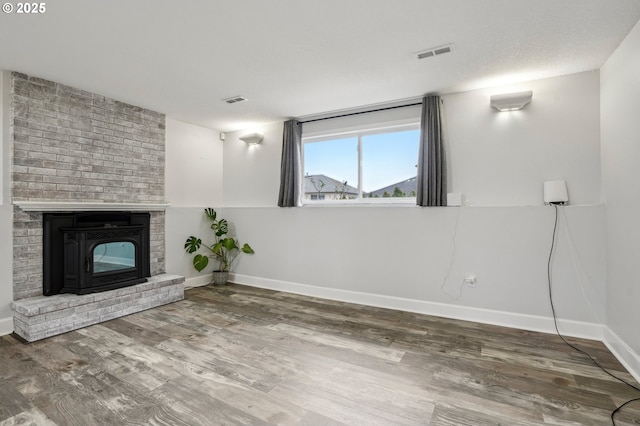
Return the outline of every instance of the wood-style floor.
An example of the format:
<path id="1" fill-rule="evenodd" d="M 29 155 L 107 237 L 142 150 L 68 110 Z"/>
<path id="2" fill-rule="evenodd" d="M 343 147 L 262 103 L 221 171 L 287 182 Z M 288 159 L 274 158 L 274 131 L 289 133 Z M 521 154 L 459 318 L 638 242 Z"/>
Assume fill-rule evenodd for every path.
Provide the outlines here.
<path id="1" fill-rule="evenodd" d="M 0 337 L 0 425 L 210 425 L 225 424 L 378 425 L 426 424 L 441 425 L 606 425 L 614 407 L 639 394 L 602 373 L 585 357 L 566 346 L 557 336 L 348 304 L 236 285 L 221 287 L 203 287 L 186 291 L 186 300 L 30 344 L 22 343 L 12 336 Z M 618 375 L 633 380 L 601 342 L 571 339 Z M 618 425 L 640 424 L 640 402 L 628 406 L 616 418 Z"/>

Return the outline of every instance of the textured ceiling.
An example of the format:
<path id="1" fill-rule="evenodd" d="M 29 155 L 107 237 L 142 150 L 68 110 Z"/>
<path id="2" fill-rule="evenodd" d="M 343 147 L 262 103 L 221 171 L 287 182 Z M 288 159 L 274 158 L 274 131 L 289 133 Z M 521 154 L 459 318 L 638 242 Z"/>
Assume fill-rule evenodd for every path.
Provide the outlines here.
<path id="1" fill-rule="evenodd" d="M 39 15 L 0 14 L 0 69 L 14 70 L 55 81 L 165 113 L 170 117 L 223 131 L 237 130 L 285 119 L 417 97 L 427 93 L 448 93 L 579 72 L 599 68 L 640 18 L 640 0 L 192 0 L 183 2 L 162 0 L 55 0 L 46 2 L 46 12 Z M 415 52 L 454 42 L 454 53 L 418 61 Z M 228 105 L 220 100 L 240 94 L 250 101 Z"/>

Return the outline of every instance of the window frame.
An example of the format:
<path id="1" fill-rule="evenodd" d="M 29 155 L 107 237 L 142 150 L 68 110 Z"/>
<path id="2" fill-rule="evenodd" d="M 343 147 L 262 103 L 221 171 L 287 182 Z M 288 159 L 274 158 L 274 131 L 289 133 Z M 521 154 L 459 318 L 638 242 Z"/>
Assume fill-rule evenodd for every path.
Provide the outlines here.
<path id="1" fill-rule="evenodd" d="M 411 120 L 400 124 L 369 126 L 357 129 L 333 132 L 329 131 L 325 132 L 314 132 L 314 134 L 307 136 L 303 135 L 301 139 L 302 144 L 301 155 L 301 159 L 303 167 L 303 176 L 301 180 L 301 192 L 302 206 L 308 206 L 347 205 L 351 206 L 356 205 L 381 205 L 416 206 L 416 197 L 398 197 L 362 198 L 363 191 L 362 184 L 363 175 L 362 170 L 363 165 L 362 160 L 362 138 L 368 136 L 414 130 L 420 130 L 420 121 Z M 358 178 L 357 187 L 358 192 L 356 199 L 342 200 L 319 200 L 305 199 L 304 195 L 305 183 L 305 171 L 304 146 L 308 143 L 316 143 L 338 139 L 347 138 L 349 137 L 357 137 L 357 158 L 358 162 L 357 167 Z M 418 160 L 418 151 L 416 151 L 416 164 Z"/>

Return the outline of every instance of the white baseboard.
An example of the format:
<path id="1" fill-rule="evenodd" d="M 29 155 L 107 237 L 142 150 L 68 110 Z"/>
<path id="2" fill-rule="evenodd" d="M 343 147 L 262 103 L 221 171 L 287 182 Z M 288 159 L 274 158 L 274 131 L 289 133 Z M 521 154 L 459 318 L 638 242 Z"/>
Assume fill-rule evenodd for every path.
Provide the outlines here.
<path id="1" fill-rule="evenodd" d="M 608 327 L 604 327 L 604 334 L 603 341 L 604 343 L 614 355 L 636 380 L 636 381 L 640 382 L 640 355 L 631 348 L 615 333 Z"/>
<path id="2" fill-rule="evenodd" d="M 10 318 L 4 318 L 0 319 L 0 336 L 5 335 L 7 335 L 13 333 L 14 329 L 13 317 L 8 317 Z"/>
<path id="3" fill-rule="evenodd" d="M 351 291 L 332 288 L 328 288 L 238 274 L 230 274 L 230 281 L 251 286 L 352 303 L 450 318 L 547 333 L 556 333 L 552 317 L 545 317 L 448 304 Z M 599 324 L 568 320 L 558 320 L 558 327 L 563 335 L 582 338 L 599 340 L 603 340 L 603 326 Z"/>
<path id="4" fill-rule="evenodd" d="M 201 276 L 196 277 L 186 278 L 184 284 L 184 288 L 187 289 L 191 288 L 204 286 L 212 282 L 212 274 L 206 274 Z"/>

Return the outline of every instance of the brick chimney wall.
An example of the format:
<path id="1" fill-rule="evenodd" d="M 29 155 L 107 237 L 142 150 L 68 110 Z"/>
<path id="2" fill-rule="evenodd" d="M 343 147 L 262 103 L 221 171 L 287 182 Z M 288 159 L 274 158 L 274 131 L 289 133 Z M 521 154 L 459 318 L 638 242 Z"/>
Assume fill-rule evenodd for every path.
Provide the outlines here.
<path id="1" fill-rule="evenodd" d="M 164 203 L 165 127 L 165 115 L 61 84 L 14 72 L 11 80 L 12 144 L 12 201 L 98 202 L 121 203 Z M 42 295 L 42 214 L 37 212 L 25 212 L 14 206 L 13 261 L 14 300 Z M 151 212 L 151 275 L 165 272 L 164 233 L 164 212 Z"/>

